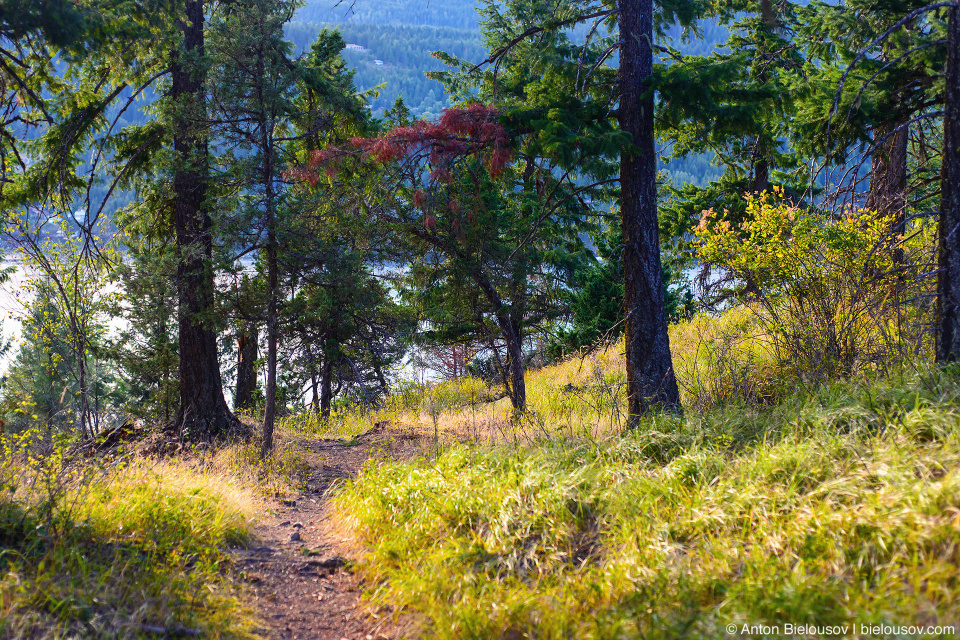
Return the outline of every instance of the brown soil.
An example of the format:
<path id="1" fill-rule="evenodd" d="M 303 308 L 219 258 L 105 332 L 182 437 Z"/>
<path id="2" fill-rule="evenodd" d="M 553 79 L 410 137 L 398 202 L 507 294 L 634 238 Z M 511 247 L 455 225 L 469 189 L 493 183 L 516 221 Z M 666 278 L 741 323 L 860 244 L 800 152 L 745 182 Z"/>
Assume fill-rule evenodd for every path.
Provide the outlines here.
<path id="1" fill-rule="evenodd" d="M 390 610 L 377 610 L 361 601 L 363 582 L 350 570 L 357 548 L 343 527 L 339 525 L 327 502 L 330 489 L 346 478 L 353 477 L 368 459 L 405 459 L 421 454 L 421 441 L 415 432 L 394 430 L 382 422 L 372 430 L 352 441 L 317 439 L 302 439 L 298 442 L 310 471 L 306 491 L 290 499 L 278 500 L 272 512 L 265 516 L 255 528 L 258 546 L 237 552 L 236 564 L 241 579 L 251 584 L 256 608 L 271 627 L 263 634 L 270 638 L 289 640 L 359 640 L 392 639 L 403 635 Z"/>

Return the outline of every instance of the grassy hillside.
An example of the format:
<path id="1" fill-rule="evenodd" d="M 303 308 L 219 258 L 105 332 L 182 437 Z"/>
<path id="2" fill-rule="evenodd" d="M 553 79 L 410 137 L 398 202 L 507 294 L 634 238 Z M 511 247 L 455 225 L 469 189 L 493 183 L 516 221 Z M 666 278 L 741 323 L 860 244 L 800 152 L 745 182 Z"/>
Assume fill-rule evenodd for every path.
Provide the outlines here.
<path id="1" fill-rule="evenodd" d="M 504 401 L 489 404 L 491 390 L 473 379 L 440 385 L 419 396 L 411 392 L 375 419 L 436 430 L 444 452 L 429 460 L 369 465 L 337 498 L 340 511 L 368 550 L 363 569 L 376 586 L 374 598 L 417 615 L 425 638 L 667 638 L 780 637 L 805 624 L 837 629 L 801 629 L 808 638 L 846 629 L 848 637 L 954 637 L 960 628 L 960 388 L 956 372 L 906 370 L 893 378 L 837 383 L 806 392 L 780 381 L 759 344 L 737 346 L 748 377 L 724 376 L 700 343 L 681 338 L 710 330 L 714 338 L 743 317 L 693 320 L 672 328 L 687 414 L 651 416 L 634 431 L 622 433 L 619 348 L 528 374 L 532 415 L 521 425 L 510 426 Z M 349 430 L 354 418 L 346 415 L 341 426 Z"/>

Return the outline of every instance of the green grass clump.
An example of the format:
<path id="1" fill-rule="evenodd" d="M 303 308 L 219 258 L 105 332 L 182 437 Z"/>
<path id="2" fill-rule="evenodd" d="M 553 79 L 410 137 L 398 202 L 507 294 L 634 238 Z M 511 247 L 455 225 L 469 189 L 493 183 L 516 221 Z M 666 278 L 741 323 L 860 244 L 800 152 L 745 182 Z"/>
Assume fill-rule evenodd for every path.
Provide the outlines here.
<path id="1" fill-rule="evenodd" d="M 436 460 L 370 465 L 338 494 L 337 506 L 369 551 L 360 567 L 378 586 L 374 597 L 420 615 L 428 638 L 728 638 L 727 626 L 806 624 L 855 626 L 847 635 L 869 637 L 862 625 L 955 625 L 941 635 L 954 637 L 960 625 L 960 386 L 942 379 L 931 383 L 834 385 L 809 398 L 795 397 L 772 409 L 734 408 L 685 417 L 655 416 L 624 437 L 543 440 L 526 447 L 452 447 Z"/>
<path id="2" fill-rule="evenodd" d="M 9 446 L 0 461 L 0 637 L 61 638 L 156 637 L 158 627 L 173 636 L 187 634 L 204 637 L 253 638 L 254 617 L 231 589 L 226 571 L 228 546 L 247 543 L 248 521 L 254 510 L 251 493 L 224 477 L 194 470 L 184 463 L 139 463 L 107 469 L 67 462 L 61 454 L 32 457 Z"/>

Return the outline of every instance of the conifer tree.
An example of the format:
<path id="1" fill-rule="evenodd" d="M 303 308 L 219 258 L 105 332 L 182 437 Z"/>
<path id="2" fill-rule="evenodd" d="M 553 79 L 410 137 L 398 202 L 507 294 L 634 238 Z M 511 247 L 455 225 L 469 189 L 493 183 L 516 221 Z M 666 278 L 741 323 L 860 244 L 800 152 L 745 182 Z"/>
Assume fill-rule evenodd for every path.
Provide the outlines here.
<path id="1" fill-rule="evenodd" d="M 673 47 L 665 47 L 664 63 L 657 68 L 660 97 L 657 126 L 660 137 L 669 144 L 670 158 L 683 158 L 691 154 L 706 154 L 724 170 L 719 178 L 706 185 L 669 185 L 670 197 L 661 207 L 661 230 L 682 245 L 703 210 L 726 211 L 729 218 L 741 216 L 745 210 L 744 194 L 769 190 L 772 186 L 785 187 L 790 196 L 799 196 L 806 186 L 806 176 L 797 175 L 803 165 L 799 157 L 785 143 L 791 134 L 790 123 L 797 109 L 793 101 L 795 78 L 804 63 L 798 46 L 791 36 L 797 25 L 795 3 L 764 0 L 740 0 L 710 3 L 708 15 L 730 31 L 723 46 L 708 55 L 682 55 Z"/>
<path id="2" fill-rule="evenodd" d="M 204 0 L 185 0 L 183 17 L 179 20 L 180 38 L 171 50 L 169 107 L 174 155 L 173 183 L 174 205 L 173 210 L 175 237 L 179 254 L 177 275 L 179 316 L 180 406 L 174 426 L 182 438 L 197 441 L 211 440 L 227 433 L 239 423 L 226 404 L 219 364 L 216 334 L 211 325 L 214 306 L 214 275 L 212 265 L 213 242 L 208 194 L 210 171 L 204 23 Z"/>
<path id="3" fill-rule="evenodd" d="M 941 35 L 936 15 L 925 10 L 930 3 L 922 0 L 898 2 L 873 2 L 853 0 L 839 4 L 816 2 L 798 9 L 797 34 L 803 43 L 808 60 L 803 79 L 797 79 L 799 110 L 794 122 L 792 144 L 809 157 L 825 157 L 828 164 L 840 167 L 839 174 L 826 177 L 829 183 L 844 183 L 846 198 L 895 220 L 901 226 L 905 215 L 908 165 L 907 143 L 911 132 L 929 125 L 930 110 L 940 99 L 933 90 L 943 66 Z"/>
<path id="4" fill-rule="evenodd" d="M 939 254 L 938 297 L 936 337 L 936 360 L 943 363 L 960 361 L 960 232 L 960 146 L 960 2 L 948 8 L 946 68 L 944 74 L 944 128 L 943 151 L 940 187 Z"/>
<path id="5" fill-rule="evenodd" d="M 228 148 L 222 161 L 227 164 L 228 180 L 235 186 L 232 195 L 240 200 L 245 211 L 241 215 L 263 237 L 256 242 L 264 251 L 267 306 L 265 312 L 267 342 L 265 400 L 263 423 L 263 455 L 271 449 L 276 412 L 278 332 L 280 297 L 279 281 L 280 209 L 282 205 L 282 174 L 284 162 L 281 138 L 287 137 L 292 128 L 290 120 L 295 110 L 293 99 L 300 74 L 297 64 L 291 60 L 291 45 L 284 39 L 283 26 L 292 16 L 296 5 L 285 0 L 236 0 L 220 4 L 211 24 L 212 110 L 218 137 Z"/>

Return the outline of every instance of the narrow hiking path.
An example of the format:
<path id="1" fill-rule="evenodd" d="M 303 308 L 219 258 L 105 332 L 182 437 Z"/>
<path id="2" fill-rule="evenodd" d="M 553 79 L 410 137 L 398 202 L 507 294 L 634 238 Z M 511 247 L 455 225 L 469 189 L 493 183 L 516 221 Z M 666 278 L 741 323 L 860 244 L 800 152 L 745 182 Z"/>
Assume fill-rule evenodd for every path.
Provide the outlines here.
<path id="1" fill-rule="evenodd" d="M 306 490 L 291 499 L 278 501 L 274 510 L 261 518 L 254 530 L 259 546 L 237 551 L 236 565 L 241 579 L 249 583 L 254 595 L 254 605 L 270 626 L 265 635 L 271 639 L 296 640 L 391 640 L 402 635 L 388 610 L 378 612 L 360 602 L 363 582 L 349 570 L 357 549 L 349 534 L 336 520 L 328 501 L 329 491 L 337 482 L 355 475 L 366 461 L 372 458 L 389 459 L 408 459 L 421 453 L 421 438 L 414 432 L 391 429 L 387 423 L 379 423 L 373 429 L 351 441 L 301 438 L 297 442 L 309 469 Z"/>

